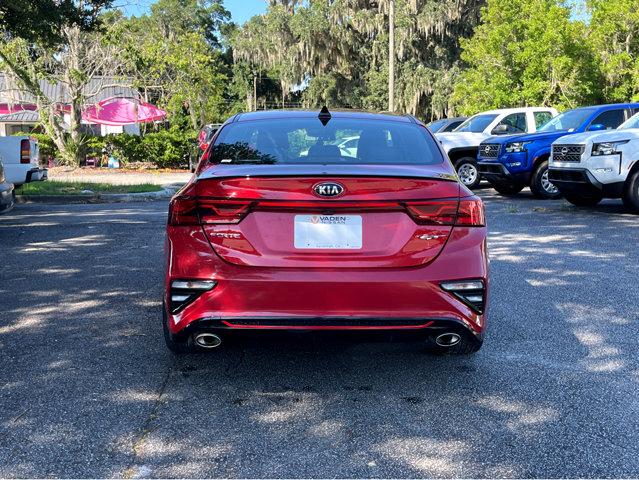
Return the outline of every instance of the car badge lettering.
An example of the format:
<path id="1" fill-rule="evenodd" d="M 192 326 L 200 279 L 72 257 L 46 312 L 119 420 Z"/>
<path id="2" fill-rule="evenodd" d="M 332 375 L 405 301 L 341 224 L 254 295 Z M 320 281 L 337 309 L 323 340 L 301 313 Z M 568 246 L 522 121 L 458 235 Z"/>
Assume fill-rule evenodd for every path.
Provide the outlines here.
<path id="1" fill-rule="evenodd" d="M 323 182 L 317 184 L 313 187 L 313 191 L 315 195 L 323 197 L 334 197 L 342 195 L 344 192 L 344 187 L 340 184 L 336 182 Z"/>

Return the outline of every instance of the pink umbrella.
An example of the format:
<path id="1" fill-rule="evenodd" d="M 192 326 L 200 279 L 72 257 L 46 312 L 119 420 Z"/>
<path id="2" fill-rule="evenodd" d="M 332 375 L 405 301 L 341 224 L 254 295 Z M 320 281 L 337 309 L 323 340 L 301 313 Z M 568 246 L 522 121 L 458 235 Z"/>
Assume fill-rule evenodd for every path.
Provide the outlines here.
<path id="1" fill-rule="evenodd" d="M 120 126 L 135 123 L 144 123 L 162 120 L 166 117 L 167 113 L 153 105 L 128 98 L 116 98 L 112 97 L 101 101 L 97 105 L 93 105 L 89 107 L 83 112 L 82 117 L 85 121 L 93 123 L 115 126 Z"/>

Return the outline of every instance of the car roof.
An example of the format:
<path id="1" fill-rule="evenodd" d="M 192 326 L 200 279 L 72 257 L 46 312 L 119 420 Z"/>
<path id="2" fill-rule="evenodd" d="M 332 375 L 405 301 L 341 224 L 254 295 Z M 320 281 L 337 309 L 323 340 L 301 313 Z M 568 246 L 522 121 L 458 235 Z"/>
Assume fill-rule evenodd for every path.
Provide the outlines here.
<path id="1" fill-rule="evenodd" d="M 477 114 L 504 114 L 524 112 L 531 111 L 548 111 L 555 109 L 552 107 L 516 107 L 518 108 L 513 108 L 497 109 L 480 112 Z"/>
<path id="2" fill-rule="evenodd" d="M 635 107 L 635 108 L 639 107 L 639 102 L 629 103 L 619 103 L 609 104 L 595 105 L 578 107 L 572 110 L 591 109 L 595 109 L 600 110 L 605 109 L 624 108 Z"/>
<path id="3" fill-rule="evenodd" d="M 240 113 L 229 119 L 229 122 L 237 122 L 272 119 L 299 118 L 311 118 L 316 117 L 320 114 L 320 109 L 280 109 L 278 110 L 264 110 L 244 113 Z M 409 115 L 405 115 L 383 112 L 373 112 L 361 110 L 347 109 L 329 109 L 332 118 L 349 118 L 379 120 L 393 121 L 407 123 L 419 123 L 416 119 Z"/>

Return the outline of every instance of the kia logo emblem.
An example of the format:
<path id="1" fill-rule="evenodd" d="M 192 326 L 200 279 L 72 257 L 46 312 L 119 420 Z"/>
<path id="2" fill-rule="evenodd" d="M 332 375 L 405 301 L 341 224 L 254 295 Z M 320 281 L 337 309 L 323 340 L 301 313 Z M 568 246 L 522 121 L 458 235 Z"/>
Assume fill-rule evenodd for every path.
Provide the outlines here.
<path id="1" fill-rule="evenodd" d="M 561 150 L 561 154 L 564 155 L 566 155 L 568 153 L 568 149 L 567 147 L 563 147 Z"/>
<path id="2" fill-rule="evenodd" d="M 313 191 L 315 195 L 325 197 L 333 197 L 340 196 L 344 191 L 344 187 L 340 184 L 336 182 L 323 182 L 317 184 L 313 187 Z"/>

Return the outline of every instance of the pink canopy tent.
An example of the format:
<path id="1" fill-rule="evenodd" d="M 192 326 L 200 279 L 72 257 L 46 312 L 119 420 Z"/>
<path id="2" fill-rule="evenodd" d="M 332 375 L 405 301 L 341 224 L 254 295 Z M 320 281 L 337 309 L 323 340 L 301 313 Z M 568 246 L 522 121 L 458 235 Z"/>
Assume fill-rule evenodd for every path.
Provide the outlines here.
<path id="1" fill-rule="evenodd" d="M 101 101 L 97 104 L 89 107 L 83 112 L 82 117 L 85 121 L 93 123 L 114 126 L 119 126 L 136 123 L 147 123 L 162 120 L 166 117 L 167 113 L 151 104 L 128 98 L 116 98 L 112 97 Z"/>

